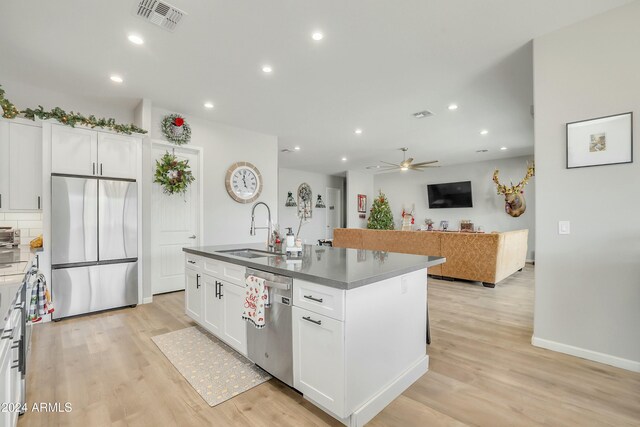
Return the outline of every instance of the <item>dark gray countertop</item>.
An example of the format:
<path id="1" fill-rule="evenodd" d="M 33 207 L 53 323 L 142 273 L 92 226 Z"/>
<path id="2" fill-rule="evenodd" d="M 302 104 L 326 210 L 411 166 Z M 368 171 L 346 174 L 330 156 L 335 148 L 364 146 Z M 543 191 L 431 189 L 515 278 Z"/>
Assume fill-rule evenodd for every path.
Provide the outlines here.
<path id="1" fill-rule="evenodd" d="M 444 257 L 414 255 L 388 252 L 318 246 L 304 245 L 304 258 L 300 261 L 289 262 L 284 255 L 255 258 L 250 259 L 231 255 L 220 251 L 248 248 L 265 251 L 264 244 L 251 243 L 230 245 L 195 247 L 188 247 L 182 248 L 185 252 L 273 273 L 309 281 L 340 289 L 351 289 L 407 273 L 441 264 L 446 261 Z"/>

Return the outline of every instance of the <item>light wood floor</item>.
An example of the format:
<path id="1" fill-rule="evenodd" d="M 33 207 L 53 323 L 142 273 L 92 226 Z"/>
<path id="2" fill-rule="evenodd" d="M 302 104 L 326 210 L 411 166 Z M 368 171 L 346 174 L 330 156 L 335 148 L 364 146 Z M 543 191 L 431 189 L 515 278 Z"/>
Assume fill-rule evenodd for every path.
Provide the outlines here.
<path id="1" fill-rule="evenodd" d="M 533 297 L 533 267 L 529 267 L 491 289 L 472 283 L 430 280 L 429 294 L 433 341 L 429 349 L 431 370 L 374 419 L 369 426 L 512 426 L 539 425 L 562 426 L 640 426 L 640 375 L 531 346 Z M 213 408 L 207 405 L 150 340 L 151 336 L 183 328 L 193 324 L 183 313 L 183 292 L 155 297 L 152 304 L 38 326 L 34 328 L 27 398 L 29 406 L 36 402 L 71 402 L 74 411 L 67 413 L 28 413 L 20 418 L 19 426 L 322 426 L 341 425 L 304 400 L 300 395 L 274 379 Z"/>

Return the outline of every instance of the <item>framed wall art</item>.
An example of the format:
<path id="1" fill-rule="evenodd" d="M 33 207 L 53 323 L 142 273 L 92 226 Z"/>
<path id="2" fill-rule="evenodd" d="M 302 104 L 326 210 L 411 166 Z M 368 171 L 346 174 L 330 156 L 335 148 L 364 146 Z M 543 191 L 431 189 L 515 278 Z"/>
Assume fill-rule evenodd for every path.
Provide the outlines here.
<path id="1" fill-rule="evenodd" d="M 567 155 L 567 169 L 596 166 L 629 163 L 633 162 L 633 142 L 632 127 L 633 123 L 632 112 L 570 123 L 566 123 Z"/>
<path id="2" fill-rule="evenodd" d="M 358 194 L 357 198 L 358 204 L 358 212 L 361 213 L 366 213 L 367 203 L 367 196 L 363 194 Z"/>

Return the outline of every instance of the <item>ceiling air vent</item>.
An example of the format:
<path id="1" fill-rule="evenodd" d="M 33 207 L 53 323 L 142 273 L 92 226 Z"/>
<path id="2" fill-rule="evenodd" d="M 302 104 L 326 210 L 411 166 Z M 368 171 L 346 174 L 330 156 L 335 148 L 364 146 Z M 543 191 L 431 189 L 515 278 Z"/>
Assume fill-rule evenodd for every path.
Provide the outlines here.
<path id="1" fill-rule="evenodd" d="M 156 25 L 173 32 L 178 24 L 186 13 L 167 3 L 156 0 L 141 0 L 137 7 L 136 15 Z"/>

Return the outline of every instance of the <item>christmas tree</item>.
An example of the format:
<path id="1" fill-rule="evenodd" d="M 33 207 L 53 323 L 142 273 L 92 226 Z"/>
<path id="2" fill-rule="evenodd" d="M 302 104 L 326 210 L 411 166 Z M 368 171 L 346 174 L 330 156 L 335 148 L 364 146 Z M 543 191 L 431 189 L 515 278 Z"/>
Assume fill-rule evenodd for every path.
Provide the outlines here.
<path id="1" fill-rule="evenodd" d="M 374 201 L 371 208 L 367 226 L 368 229 L 393 230 L 394 228 L 394 224 L 393 215 L 386 196 L 380 191 L 379 196 Z"/>

